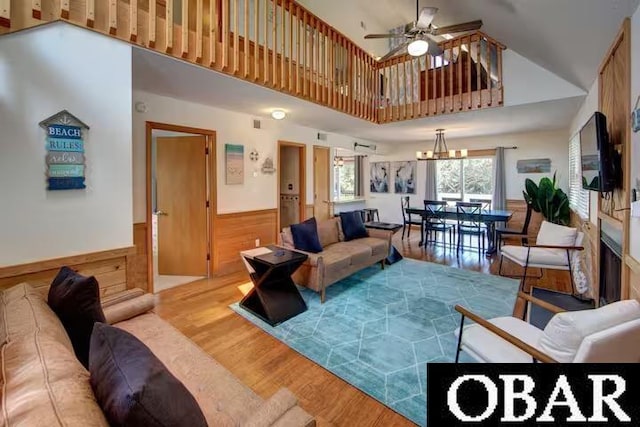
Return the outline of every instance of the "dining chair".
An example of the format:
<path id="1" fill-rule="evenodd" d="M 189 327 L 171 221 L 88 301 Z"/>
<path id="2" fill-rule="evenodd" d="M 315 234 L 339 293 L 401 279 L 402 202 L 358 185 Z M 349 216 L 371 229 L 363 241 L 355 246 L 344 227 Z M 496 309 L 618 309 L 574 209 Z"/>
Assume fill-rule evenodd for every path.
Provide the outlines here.
<path id="1" fill-rule="evenodd" d="M 453 243 L 453 232 L 455 225 L 448 222 L 441 216 L 441 214 L 447 206 L 447 202 L 445 201 L 424 200 L 424 207 L 425 213 L 424 224 L 424 228 L 426 236 L 423 236 L 423 242 L 428 243 L 431 233 L 435 234 L 434 244 L 436 242 L 438 233 L 442 233 L 442 239 L 443 247 L 446 247 L 446 235 L 449 234 L 449 246 L 451 247 Z"/>
<path id="2" fill-rule="evenodd" d="M 410 207 L 410 196 L 401 196 L 401 207 L 403 220 L 402 239 L 404 239 L 405 235 L 405 229 L 406 233 L 408 239 L 410 236 L 411 225 L 417 225 L 422 226 L 422 222 L 423 220 L 421 216 L 419 220 L 412 219 L 412 215 L 405 210 Z"/>
<path id="3" fill-rule="evenodd" d="M 496 240 L 498 248 L 501 248 L 505 238 L 517 238 L 522 241 L 523 245 L 528 245 L 528 230 L 530 223 L 533 209 L 531 204 L 528 204 L 525 219 L 523 225 L 521 229 L 517 229 L 505 227 L 496 227 Z"/>
<path id="4" fill-rule="evenodd" d="M 470 197 L 469 202 L 474 203 L 481 203 L 482 205 L 482 209 L 487 211 L 491 210 L 492 206 L 492 200 L 483 199 L 477 198 L 471 198 Z"/>
<path id="5" fill-rule="evenodd" d="M 460 202 L 456 202 L 457 218 L 457 224 L 456 228 L 457 236 L 457 252 L 459 252 L 461 248 L 464 248 L 464 235 L 470 236 L 469 243 L 469 247 L 471 247 L 471 236 L 476 236 L 478 241 L 478 253 L 479 257 L 485 249 L 485 245 L 486 229 L 481 221 L 482 207 L 482 203 Z"/>

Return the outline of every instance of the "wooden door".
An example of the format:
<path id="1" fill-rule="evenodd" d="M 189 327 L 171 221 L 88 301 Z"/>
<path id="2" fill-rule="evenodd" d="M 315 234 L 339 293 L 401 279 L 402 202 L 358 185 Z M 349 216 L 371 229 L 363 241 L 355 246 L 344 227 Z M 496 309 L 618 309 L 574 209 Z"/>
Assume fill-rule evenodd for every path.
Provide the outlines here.
<path id="1" fill-rule="evenodd" d="M 207 233 L 206 136 L 168 137 L 157 137 L 156 142 L 156 170 L 158 233 L 158 273 L 164 275 L 207 276 L 207 264 L 208 242 Z"/>
<path id="2" fill-rule="evenodd" d="M 330 149 L 327 147 L 322 147 L 314 146 L 314 216 L 319 220 L 329 219 L 330 213 L 330 206 L 328 202 L 331 200 L 330 183 L 331 162 L 330 161 Z"/>

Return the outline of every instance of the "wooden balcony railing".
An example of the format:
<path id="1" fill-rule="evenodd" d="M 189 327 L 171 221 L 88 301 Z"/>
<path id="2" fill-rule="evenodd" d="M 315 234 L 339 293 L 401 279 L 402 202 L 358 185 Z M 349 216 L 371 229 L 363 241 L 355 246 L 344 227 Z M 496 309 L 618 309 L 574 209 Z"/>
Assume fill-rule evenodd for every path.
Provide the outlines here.
<path id="1" fill-rule="evenodd" d="M 267 87 L 376 123 L 381 123 L 482 108 L 502 105 L 502 45 L 479 32 L 444 42 L 445 58 L 427 56 L 417 59 L 407 56 L 397 57 L 381 63 L 335 29 L 292 0 L 0 0 L 0 34 L 19 30 L 50 21 L 63 20 L 166 54 Z"/>

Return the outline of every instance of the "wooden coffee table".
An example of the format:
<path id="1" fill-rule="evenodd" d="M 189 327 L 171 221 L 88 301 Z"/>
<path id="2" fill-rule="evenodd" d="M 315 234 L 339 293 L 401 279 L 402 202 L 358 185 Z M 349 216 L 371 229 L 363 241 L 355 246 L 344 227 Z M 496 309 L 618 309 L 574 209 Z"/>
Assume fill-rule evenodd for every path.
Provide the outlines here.
<path id="1" fill-rule="evenodd" d="M 364 224 L 365 228 L 385 230 L 395 233 L 404 227 L 400 224 L 379 222 L 368 222 Z M 391 243 L 388 256 L 385 260 L 385 264 L 389 265 L 393 264 L 403 259 L 403 257 L 393 244 Z"/>
<path id="2" fill-rule="evenodd" d="M 240 252 L 247 265 L 254 287 L 240 302 L 240 306 L 273 326 L 283 322 L 305 311 L 307 307 L 291 277 L 291 276 L 308 257 L 306 254 L 274 246 L 269 246 L 256 250 Z"/>

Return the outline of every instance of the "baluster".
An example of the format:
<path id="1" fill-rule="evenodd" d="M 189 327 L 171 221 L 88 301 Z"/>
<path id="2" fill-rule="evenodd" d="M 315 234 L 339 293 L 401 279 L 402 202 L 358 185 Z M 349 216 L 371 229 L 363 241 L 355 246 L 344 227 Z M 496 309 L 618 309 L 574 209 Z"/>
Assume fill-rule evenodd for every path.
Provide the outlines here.
<path id="1" fill-rule="evenodd" d="M 346 37 L 343 39 L 345 56 L 346 72 L 345 76 L 346 78 L 345 86 L 346 86 L 345 96 L 346 106 L 345 110 L 349 113 L 353 115 L 355 106 L 354 102 L 353 71 L 353 55 L 351 51 L 351 43 Z"/>
<path id="2" fill-rule="evenodd" d="M 430 115 L 429 92 L 429 80 L 430 64 L 432 56 L 427 54 L 424 61 L 425 67 L 425 75 L 424 80 L 425 94 L 426 108 L 424 111 L 424 115 L 428 116 Z"/>
<path id="3" fill-rule="evenodd" d="M 503 102 L 503 79 L 502 60 L 502 56 L 503 48 L 500 46 L 496 45 L 498 64 L 498 87 L 500 91 L 500 96 L 499 103 L 502 104 Z"/>
<path id="4" fill-rule="evenodd" d="M 218 39 L 218 15 L 217 10 L 218 0 L 209 0 L 209 55 L 210 53 L 209 66 L 214 67 L 217 61 L 216 54 L 216 47 Z M 152 4 L 156 1 L 151 0 Z M 259 2 L 256 0 L 256 4 Z"/>
<path id="5" fill-rule="evenodd" d="M 467 68 L 467 95 L 468 93 L 467 102 L 467 109 L 472 109 L 472 98 L 473 94 L 472 87 L 472 39 L 469 35 L 468 39 Z"/>
<path id="6" fill-rule="evenodd" d="M 477 83 L 478 101 L 477 108 L 481 108 L 482 104 L 482 99 L 481 76 L 481 37 L 477 34 L 477 44 L 476 61 L 477 75 L 476 77 Z"/>
<path id="7" fill-rule="evenodd" d="M 173 49 L 173 2 L 168 0 L 165 4 L 165 20 L 166 42 L 166 53 L 171 53 Z"/>
<path id="8" fill-rule="evenodd" d="M 384 108 L 383 114 L 384 122 L 390 121 L 390 117 L 388 114 L 388 108 L 392 105 L 391 98 L 391 87 L 390 89 L 391 81 L 391 77 L 390 67 L 385 63 L 383 70 L 383 81 L 381 94 L 382 98 L 382 105 Z"/>
<path id="9" fill-rule="evenodd" d="M 269 7 L 269 0 L 264 0 L 264 11 L 265 9 L 264 18 L 264 32 L 263 61 L 263 84 L 268 86 L 269 80 L 269 20 L 269 16 L 270 12 Z M 254 0 L 258 2 L 263 0 Z"/>
<path id="10" fill-rule="evenodd" d="M 303 68 L 302 87 L 303 97 L 308 97 L 307 72 L 307 53 L 308 49 L 307 30 L 307 13 L 306 8 L 303 12 L 303 20 L 302 24 L 303 38 L 303 42 L 302 46 L 304 51 L 303 52 Z"/>
<path id="11" fill-rule="evenodd" d="M 415 60 L 412 56 L 410 59 L 410 70 L 409 68 L 410 76 L 410 80 L 409 78 L 411 89 L 410 93 L 411 101 L 411 118 L 415 117 L 415 102 L 414 81 L 414 60 Z"/>
<path id="12" fill-rule="evenodd" d="M 462 111 L 463 107 L 462 92 L 463 77 L 462 75 L 463 71 L 462 64 L 463 60 L 462 49 L 462 39 L 457 39 L 458 47 L 458 57 L 457 62 L 458 68 L 457 73 L 458 71 L 458 94 L 459 98 L 458 111 Z"/>
<path id="13" fill-rule="evenodd" d="M 309 42 L 308 46 L 309 50 L 309 98 L 313 100 L 316 96 L 315 75 L 315 71 L 317 66 L 316 62 L 315 53 L 316 36 L 314 26 L 315 17 L 309 16 L 308 28 L 309 34 Z"/>
<path id="14" fill-rule="evenodd" d="M 182 0 L 182 7 L 181 40 L 180 56 L 183 58 L 188 58 L 189 48 L 189 0 Z"/>
<path id="15" fill-rule="evenodd" d="M 0 0 L 0 27 L 11 28 L 11 0 Z"/>
<path id="16" fill-rule="evenodd" d="M 137 40 L 137 34 L 138 4 L 138 0 L 130 0 L 129 7 L 129 40 L 135 43 Z"/>
<path id="17" fill-rule="evenodd" d="M 277 8 L 277 0 L 270 0 L 273 7 L 272 24 L 272 53 L 271 57 L 272 65 L 272 79 L 271 86 L 276 87 L 278 78 L 277 67 L 277 54 L 278 48 L 277 25 L 277 15 L 278 17 Z"/>
<path id="18" fill-rule="evenodd" d="M 492 46 L 491 42 L 487 39 L 486 45 L 487 67 L 487 86 L 489 97 L 487 106 L 491 107 L 493 102 L 492 84 L 491 75 L 492 64 L 491 62 L 492 50 Z"/>
<path id="19" fill-rule="evenodd" d="M 222 64 L 222 69 L 227 71 L 229 64 L 229 42 L 230 38 L 229 27 L 229 14 L 230 0 L 222 0 L 221 14 L 222 22 L 222 35 L 221 52 L 222 56 L 221 60 Z M 167 5 L 170 3 L 172 2 L 168 2 Z M 216 0 L 209 0 L 214 1 Z"/>
<path id="20" fill-rule="evenodd" d="M 260 24 L 259 16 L 260 10 L 260 0 L 254 0 L 253 5 L 254 3 L 254 57 L 253 80 L 258 82 L 260 74 L 260 45 L 259 41 L 260 29 L 259 30 Z M 213 2 L 215 0 L 208 0 Z"/>
<path id="21" fill-rule="evenodd" d="M 196 0 L 196 24 L 195 47 L 195 59 L 197 63 L 201 63 L 203 55 L 203 23 L 204 19 L 203 10 L 203 0 Z M 149 0 L 152 2 L 154 0 Z"/>
<path id="22" fill-rule="evenodd" d="M 285 0 L 281 0 L 280 8 L 282 9 L 280 14 L 281 18 L 280 26 L 281 30 L 281 40 L 280 65 L 281 69 L 280 76 L 280 89 L 283 90 L 286 88 L 286 66 L 285 62 L 286 52 L 286 17 L 285 13 L 286 11 Z"/>
<path id="23" fill-rule="evenodd" d="M 250 75 L 250 71 L 251 67 L 250 62 L 250 33 L 249 22 L 250 18 L 249 7 L 249 0 L 244 0 L 244 24 L 243 45 L 244 53 L 243 58 L 244 74 L 244 78 L 248 79 Z"/>
<path id="24" fill-rule="evenodd" d="M 156 40 L 156 29 L 157 9 L 157 5 L 155 0 L 150 0 L 149 3 L 148 28 L 148 47 L 152 49 L 155 48 Z M 91 3 L 93 9 L 93 0 L 87 0 L 87 19 L 89 19 L 89 4 Z"/>
<path id="25" fill-rule="evenodd" d="M 297 47 L 296 60 L 296 94 L 299 95 L 301 94 L 300 70 L 301 64 L 302 66 L 301 59 L 301 24 L 299 15 L 300 13 L 300 9 L 298 5 L 296 5 L 296 43 Z"/>
<path id="26" fill-rule="evenodd" d="M 334 37 L 334 32 L 330 27 L 328 31 L 329 37 L 329 72 L 328 77 L 329 81 L 328 86 L 328 103 L 330 107 L 336 108 L 335 99 L 335 86 L 334 82 L 335 72 L 335 65 L 334 58 L 335 60 Z"/>
<path id="27" fill-rule="evenodd" d="M 453 46 L 453 42 L 448 42 L 444 45 L 450 47 L 448 48 L 449 54 L 449 64 L 446 66 L 449 70 L 449 112 L 453 112 L 454 108 L 453 107 L 454 98 L 453 81 L 453 74 L 455 66 L 453 60 L 453 53 L 454 55 Z"/>
<path id="28" fill-rule="evenodd" d="M 109 0 L 108 14 L 109 30 L 109 35 L 117 35 L 117 11 L 118 5 L 117 0 Z"/>
<path id="29" fill-rule="evenodd" d="M 239 36 L 240 38 L 239 9 L 239 2 L 242 0 L 233 0 L 233 74 L 236 75 L 240 72 L 240 43 Z"/>
<path id="30" fill-rule="evenodd" d="M 397 58 L 394 60 L 395 64 L 395 70 L 396 76 L 394 96 L 394 104 L 396 107 L 396 111 L 395 120 L 400 120 L 400 70 L 399 61 Z"/>
<path id="31" fill-rule="evenodd" d="M 32 16 L 34 19 L 41 20 L 42 15 L 41 12 L 41 0 L 32 0 Z M 87 26 L 92 27 L 93 25 L 93 20 L 90 26 L 89 24 L 88 17 L 89 15 L 88 10 L 89 12 L 89 3 L 94 1 L 87 0 L 87 6 L 86 4 L 87 12 Z M 3 9 L 5 6 L 1 0 L 0 3 L 0 9 Z M 2 10 L 0 10 L 0 22 L 2 18 Z M 10 0 L 8 0 L 7 4 L 10 4 Z M 7 16 L 11 16 L 8 13 Z"/>
<path id="32" fill-rule="evenodd" d="M 60 17 L 63 19 L 69 19 L 69 0 L 60 0 Z"/>
<path id="33" fill-rule="evenodd" d="M 422 75 L 422 56 L 417 59 L 417 87 L 418 85 L 417 94 L 417 113 L 418 117 L 422 117 L 422 80 L 423 82 Z M 415 98 L 414 101 L 415 103 Z"/>
<path id="34" fill-rule="evenodd" d="M 321 44 L 320 39 L 321 35 L 319 25 L 319 20 L 314 18 L 314 29 L 315 63 L 315 98 L 317 102 L 321 102 L 322 99 L 320 91 L 320 72 L 321 68 L 320 59 L 320 48 Z"/>
<path id="35" fill-rule="evenodd" d="M 85 13 L 86 17 L 85 21 L 88 28 L 93 28 L 95 24 L 95 0 L 86 0 L 85 7 Z M 38 17 L 36 17 L 36 9 L 33 10 L 33 17 L 40 20 L 41 13 L 40 4 L 40 0 L 36 0 L 34 3 L 34 8 L 37 2 L 38 9 L 37 13 Z M 155 13 L 155 3 L 154 6 L 154 15 Z M 155 21 L 154 23 L 154 30 L 155 28 Z"/>
<path id="36" fill-rule="evenodd" d="M 298 7 L 291 1 L 288 3 L 289 7 L 289 44 L 288 83 L 288 89 L 289 93 L 294 93 L 293 72 L 293 49 L 294 19 L 294 8 Z"/>
<path id="37" fill-rule="evenodd" d="M 328 95 L 328 77 L 327 73 L 328 63 L 327 28 L 326 24 L 324 22 L 321 24 L 322 56 L 322 81 L 321 85 L 322 91 L 322 104 L 329 106 Z"/>

